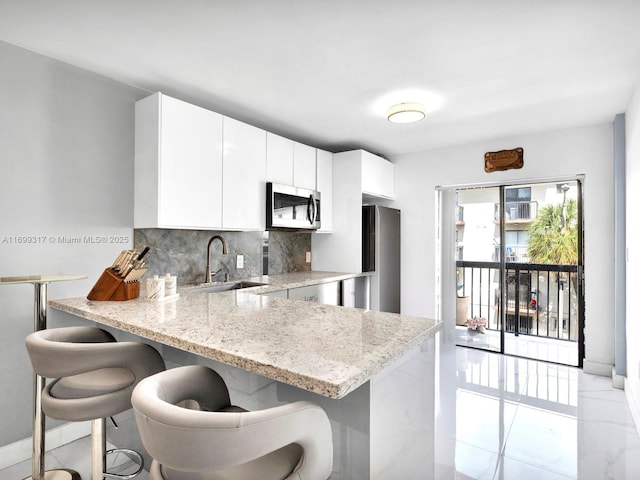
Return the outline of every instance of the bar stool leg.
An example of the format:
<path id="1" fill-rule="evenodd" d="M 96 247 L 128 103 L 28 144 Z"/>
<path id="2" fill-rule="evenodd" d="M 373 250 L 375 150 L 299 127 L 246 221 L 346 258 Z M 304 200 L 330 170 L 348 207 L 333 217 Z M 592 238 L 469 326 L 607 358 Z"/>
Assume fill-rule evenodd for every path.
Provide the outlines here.
<path id="1" fill-rule="evenodd" d="M 106 449 L 106 418 L 92 420 L 91 452 L 92 472 L 92 480 L 114 479 L 123 480 L 131 480 L 142 472 L 144 465 L 144 460 L 140 453 L 130 449 L 122 448 L 113 449 L 108 451 Z M 109 473 L 106 468 L 108 455 L 120 452 L 126 454 L 130 457 L 134 457 L 137 461 L 138 469 L 134 472 L 130 474 L 121 474 Z"/>
<path id="2" fill-rule="evenodd" d="M 104 418 L 92 420 L 91 450 L 92 480 L 103 480 L 105 471 L 106 457 L 106 423 Z"/>
<path id="3" fill-rule="evenodd" d="M 45 424 L 45 417 L 42 411 L 41 406 L 42 391 L 45 385 L 45 379 L 38 375 L 34 374 L 34 393 L 33 418 L 33 427 L 32 432 L 33 436 L 32 449 L 32 476 L 33 480 L 44 479 L 44 458 L 45 444 L 44 440 Z"/>

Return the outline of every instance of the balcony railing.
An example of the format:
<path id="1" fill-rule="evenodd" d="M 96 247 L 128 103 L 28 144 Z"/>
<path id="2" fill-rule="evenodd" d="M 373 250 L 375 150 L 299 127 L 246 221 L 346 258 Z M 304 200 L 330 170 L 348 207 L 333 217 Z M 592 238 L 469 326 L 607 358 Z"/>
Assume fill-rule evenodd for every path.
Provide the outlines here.
<path id="1" fill-rule="evenodd" d="M 574 265 L 553 265 L 522 263 L 506 263 L 506 296 L 500 295 L 500 264 L 496 262 L 457 261 L 458 284 L 462 285 L 459 295 L 471 297 L 470 317 L 479 316 L 487 318 L 487 328 L 493 330 L 501 330 L 500 313 L 503 301 L 505 301 L 505 331 L 514 333 L 574 341 L 578 340 L 578 297 L 577 293 L 578 267 Z"/>
<path id="2" fill-rule="evenodd" d="M 536 201 L 522 201 L 518 202 L 505 202 L 505 220 L 508 222 L 515 222 L 530 221 L 537 218 L 538 205 Z M 499 213 L 500 211 L 500 203 L 494 203 L 494 219 L 498 222 L 500 219 Z"/>
<path id="3" fill-rule="evenodd" d="M 528 250 L 528 246 L 518 245 L 505 245 L 505 261 L 512 263 L 514 262 L 519 263 L 527 263 L 529 259 Z M 495 246 L 495 249 L 493 257 L 494 262 L 499 260 L 500 254 L 500 246 Z"/>

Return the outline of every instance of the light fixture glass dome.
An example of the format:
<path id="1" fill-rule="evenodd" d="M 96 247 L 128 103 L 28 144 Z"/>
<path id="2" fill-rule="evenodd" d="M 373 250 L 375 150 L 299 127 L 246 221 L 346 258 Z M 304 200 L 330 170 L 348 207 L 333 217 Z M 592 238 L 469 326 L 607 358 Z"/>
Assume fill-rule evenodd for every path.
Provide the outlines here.
<path id="1" fill-rule="evenodd" d="M 410 103 L 406 102 L 394 105 L 388 108 L 388 113 L 387 117 L 390 122 L 397 123 L 413 123 L 422 120 L 425 116 L 425 107 L 420 103 L 412 102 Z"/>

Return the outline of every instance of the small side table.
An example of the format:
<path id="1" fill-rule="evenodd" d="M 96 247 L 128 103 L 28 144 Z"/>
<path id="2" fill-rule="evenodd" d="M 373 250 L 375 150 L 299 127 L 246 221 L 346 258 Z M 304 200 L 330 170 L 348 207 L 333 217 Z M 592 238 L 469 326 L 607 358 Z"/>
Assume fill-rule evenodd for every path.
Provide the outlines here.
<path id="1" fill-rule="evenodd" d="M 45 443 L 45 417 L 41 408 L 42 392 L 45 386 L 45 378 L 34 373 L 33 425 L 32 471 L 32 475 L 23 480 L 80 480 L 80 475 L 75 471 L 64 469 L 44 471 Z M 47 287 L 49 283 L 85 279 L 85 275 L 32 275 L 34 276 L 11 277 L 0 277 L 0 285 L 19 284 L 30 283 L 34 285 L 34 331 L 42 330 L 47 328 Z"/>

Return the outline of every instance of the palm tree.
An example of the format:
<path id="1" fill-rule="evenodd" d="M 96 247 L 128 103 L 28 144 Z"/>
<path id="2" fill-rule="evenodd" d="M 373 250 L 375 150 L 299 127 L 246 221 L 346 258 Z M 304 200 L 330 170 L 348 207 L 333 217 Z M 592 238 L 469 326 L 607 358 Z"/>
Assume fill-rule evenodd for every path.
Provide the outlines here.
<path id="1" fill-rule="evenodd" d="M 570 199 L 565 203 L 545 206 L 539 213 L 538 218 L 529 226 L 529 240 L 528 251 L 530 262 L 541 264 L 553 264 L 576 265 L 578 261 L 577 203 L 574 199 Z"/>
<path id="2" fill-rule="evenodd" d="M 578 229 L 577 204 L 576 200 L 570 199 L 559 204 L 545 206 L 539 213 L 539 217 L 529 226 L 529 242 L 528 251 L 531 262 L 539 264 L 572 265 L 578 265 Z M 568 272 L 555 272 L 552 277 L 560 289 L 569 282 L 573 293 L 569 300 L 573 304 L 570 309 L 577 309 L 577 275 L 573 275 Z M 564 321 L 563 309 L 561 301 L 563 297 L 559 295 L 557 306 L 557 322 Z M 557 328 L 561 328 L 558 322 Z"/>

